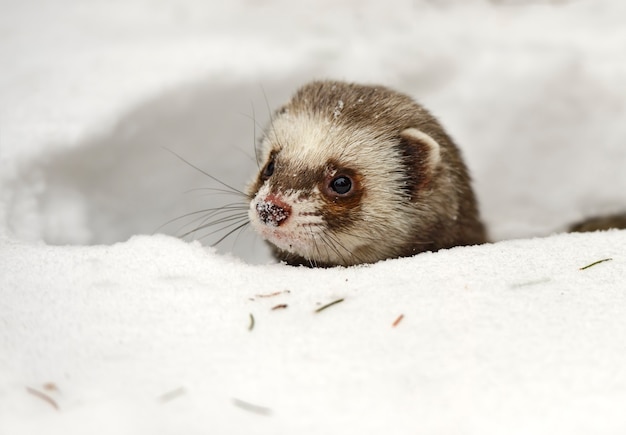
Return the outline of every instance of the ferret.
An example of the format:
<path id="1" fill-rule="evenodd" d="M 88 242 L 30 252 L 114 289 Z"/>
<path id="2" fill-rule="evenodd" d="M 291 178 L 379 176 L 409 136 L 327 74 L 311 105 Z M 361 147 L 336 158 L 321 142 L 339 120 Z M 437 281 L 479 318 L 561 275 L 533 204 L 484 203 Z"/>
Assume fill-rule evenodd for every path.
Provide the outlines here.
<path id="1" fill-rule="evenodd" d="M 469 173 L 458 148 L 442 126 L 426 109 L 406 95 L 385 87 L 332 81 L 315 81 L 301 87 L 287 104 L 276 111 L 260 140 L 258 155 L 263 164 L 246 192 L 249 202 L 248 216 L 251 225 L 272 247 L 276 258 L 289 264 L 314 267 L 347 266 L 418 254 L 456 246 L 481 244 L 487 242 L 485 226 L 481 220 Z M 626 228 L 626 213 L 584 221 L 572 226 L 569 231 L 591 231 L 610 228 Z"/>
<path id="2" fill-rule="evenodd" d="M 486 231 L 480 217 L 468 170 L 457 147 L 441 125 L 427 110 L 409 97 L 385 87 L 330 81 L 315 81 L 300 88 L 289 102 L 274 114 L 260 141 L 259 157 L 264 164 L 248 189 L 250 201 L 248 214 L 252 227 L 272 246 L 275 257 L 289 264 L 317 267 L 344 266 L 374 262 L 457 246 L 481 244 L 487 241 Z"/>

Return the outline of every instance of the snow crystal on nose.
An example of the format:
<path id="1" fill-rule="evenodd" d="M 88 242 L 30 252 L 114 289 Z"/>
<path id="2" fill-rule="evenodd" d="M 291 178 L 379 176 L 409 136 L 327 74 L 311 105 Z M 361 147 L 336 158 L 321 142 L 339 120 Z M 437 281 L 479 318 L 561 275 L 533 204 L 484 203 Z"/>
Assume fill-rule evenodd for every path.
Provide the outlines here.
<path id="1" fill-rule="evenodd" d="M 289 211 L 282 207 L 272 202 L 266 201 L 262 201 L 256 204 L 256 209 L 260 219 L 264 224 L 275 227 L 279 226 L 279 225 L 289 217 Z"/>

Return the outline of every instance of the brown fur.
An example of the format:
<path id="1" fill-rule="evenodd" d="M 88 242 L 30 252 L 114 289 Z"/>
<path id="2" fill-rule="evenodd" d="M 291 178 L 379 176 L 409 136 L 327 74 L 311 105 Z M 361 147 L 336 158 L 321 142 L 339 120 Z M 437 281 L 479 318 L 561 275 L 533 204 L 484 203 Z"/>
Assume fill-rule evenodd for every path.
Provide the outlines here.
<path id="1" fill-rule="evenodd" d="M 569 231 L 572 232 L 589 232 L 606 230 L 611 229 L 626 229 L 626 213 L 622 213 L 606 216 L 600 216 L 586 219 L 570 226 Z"/>
<path id="2" fill-rule="evenodd" d="M 276 113 L 262 140 L 262 155 L 266 162 L 274 158 L 276 168 L 271 176 L 265 177 L 262 170 L 248 189 L 252 204 L 264 198 L 255 198 L 260 189 L 286 198 L 293 192 L 298 192 L 298 199 L 291 200 L 296 209 L 300 201 L 305 212 L 289 218 L 295 221 L 315 218 L 322 223 L 308 222 L 302 226 L 311 232 L 315 247 L 303 254 L 294 248 L 275 246 L 279 239 L 267 236 L 278 258 L 290 264 L 326 266 L 366 263 L 462 245 L 480 244 L 486 242 L 486 232 L 480 218 L 468 171 L 458 149 L 438 121 L 425 109 L 407 96 L 387 88 L 329 81 L 311 82 L 299 89 L 289 103 Z M 353 191 L 344 197 L 328 191 L 328 184 L 335 174 L 347 174 L 353 181 Z M 407 133 L 407 129 L 414 129 L 429 136 L 438 146 L 438 156 L 433 154 L 432 142 Z M 324 246 L 323 235 L 328 235 L 336 246 Z M 258 230 L 263 224 L 255 223 L 254 209 L 251 205 L 251 217 Z M 308 233 L 302 228 L 297 236 L 305 238 Z M 326 233 L 312 233 L 320 226 Z M 282 226 L 266 230 L 282 231 Z"/>

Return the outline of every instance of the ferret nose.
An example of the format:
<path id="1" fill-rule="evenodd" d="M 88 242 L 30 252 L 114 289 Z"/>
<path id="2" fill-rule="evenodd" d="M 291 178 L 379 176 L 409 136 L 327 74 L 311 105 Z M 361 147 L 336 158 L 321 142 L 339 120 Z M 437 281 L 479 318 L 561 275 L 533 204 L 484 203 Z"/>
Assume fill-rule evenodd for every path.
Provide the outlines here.
<path id="1" fill-rule="evenodd" d="M 282 225 L 289 217 L 291 213 L 291 207 L 282 201 L 274 195 L 270 195 L 262 201 L 259 201 L 256 205 L 256 209 L 260 220 L 266 225 L 276 227 Z"/>

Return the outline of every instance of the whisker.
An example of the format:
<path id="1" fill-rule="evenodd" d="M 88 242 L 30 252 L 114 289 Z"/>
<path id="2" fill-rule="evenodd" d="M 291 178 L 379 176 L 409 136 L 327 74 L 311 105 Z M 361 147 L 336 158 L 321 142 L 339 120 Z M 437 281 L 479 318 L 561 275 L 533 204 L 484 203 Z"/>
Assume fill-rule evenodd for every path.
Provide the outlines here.
<path id="1" fill-rule="evenodd" d="M 244 221 L 248 222 L 248 218 L 247 214 L 238 214 L 236 215 L 229 216 L 209 221 L 207 221 L 208 218 L 202 223 L 192 230 L 186 232 L 179 237 L 184 238 L 201 230 L 205 229 L 226 223 L 230 223 L 224 227 L 219 228 L 201 237 L 203 238 L 216 233 L 225 229 L 234 224 Z"/>
<path id="2" fill-rule="evenodd" d="M 195 240 L 202 240 L 214 235 L 222 232 L 227 230 L 227 232 L 209 246 L 216 246 L 236 231 L 244 227 L 249 224 L 249 220 L 241 218 L 243 219 L 236 220 L 204 234 L 198 236 Z M 211 226 L 206 226 L 200 229 L 208 228 Z"/>
<path id="3" fill-rule="evenodd" d="M 257 132 L 256 130 L 257 126 L 256 115 L 254 105 L 251 101 L 251 106 L 253 121 L 253 142 L 252 140 L 255 157 L 255 160 L 257 165 L 257 169 L 260 170 L 260 163 L 258 154 L 258 150 L 256 144 Z"/>
<path id="4" fill-rule="evenodd" d="M 348 263 L 347 258 L 349 257 L 353 257 L 353 254 L 338 240 L 329 234 L 326 234 L 323 239 L 328 247 L 330 247 L 342 261 L 344 263 Z M 342 253 L 339 248 L 347 253 L 347 257 Z"/>
<path id="5" fill-rule="evenodd" d="M 198 231 L 209 227 L 218 225 L 235 220 L 237 217 L 242 219 L 247 218 L 247 215 L 243 213 L 238 213 L 231 215 L 212 220 L 209 220 L 222 213 L 218 214 L 214 214 L 210 216 L 203 216 L 181 227 L 179 231 L 182 231 L 184 228 L 189 227 L 193 224 L 200 222 L 193 229 L 184 233 L 181 237 L 185 237 Z"/>
<path id="6" fill-rule="evenodd" d="M 157 233 L 157 232 L 170 224 L 174 223 L 175 222 L 186 218 L 197 214 L 204 213 L 208 211 L 212 211 L 214 209 L 203 209 L 205 210 L 201 210 L 184 214 L 184 215 L 173 218 L 167 221 L 158 227 L 153 231 L 153 234 Z M 191 224 L 189 223 L 185 225 L 183 227 L 187 226 Z M 191 222 L 191 223 L 195 222 L 195 220 Z"/>
<path id="7" fill-rule="evenodd" d="M 279 136 L 277 131 L 274 126 L 275 119 L 274 114 L 275 112 L 271 109 L 267 95 L 263 86 L 261 84 L 261 89 L 269 116 L 269 126 L 270 126 L 269 130 L 273 132 L 275 136 L 276 143 L 280 148 L 284 148 L 284 142 Z"/>
<path id="8" fill-rule="evenodd" d="M 335 249 L 341 248 L 349 257 L 354 259 L 360 263 L 366 263 L 365 259 L 357 255 L 352 251 L 347 248 L 336 236 L 330 234 L 326 234 L 325 237 L 328 241 L 331 241 Z M 344 260 L 347 258 L 337 252 L 340 257 Z M 373 237 L 371 240 L 375 240 Z"/>
<path id="9" fill-rule="evenodd" d="M 252 116 L 242 113 L 241 115 L 253 121 L 253 144 L 257 143 L 256 142 L 257 134 L 257 127 L 262 128 L 264 127 L 257 122 L 256 117 L 254 102 L 250 101 Z M 258 154 L 258 150 L 256 145 L 253 146 L 255 160 L 257 167 L 260 171 L 260 162 Z"/>
<path id="10" fill-rule="evenodd" d="M 231 230 L 219 239 L 214 243 L 210 246 L 216 246 L 232 234 L 237 231 L 242 231 L 249 223 L 248 219 L 245 222 Z"/>
<path id="11" fill-rule="evenodd" d="M 313 245 L 317 253 L 317 257 L 321 257 L 321 253 L 319 249 L 318 242 L 317 238 L 316 238 L 312 228 L 309 227 L 308 230 L 310 234 L 310 237 L 313 242 Z M 310 267 L 317 267 L 317 263 L 314 259 L 310 258 L 306 259 L 308 260 Z"/>
<path id="12" fill-rule="evenodd" d="M 236 194 L 230 190 L 217 188 L 207 187 L 199 187 L 197 188 L 192 188 L 185 191 L 183 193 L 187 194 L 199 191 L 208 191 L 212 193 L 227 194 L 231 195 Z"/>
<path id="13" fill-rule="evenodd" d="M 185 218 L 199 214 L 204 213 L 209 213 L 209 215 L 214 215 L 219 213 L 223 211 L 247 211 L 248 207 L 244 205 L 240 205 L 236 203 L 232 203 L 219 207 L 205 209 L 187 213 L 183 215 L 169 220 L 157 228 L 154 232 L 155 233 L 166 226 L 170 224 Z M 205 218 L 206 216 L 199 217 L 200 218 L 190 222 L 183 226 L 183 228 L 198 220 Z"/>
<path id="14" fill-rule="evenodd" d="M 196 239 L 218 238 L 211 246 L 216 246 L 235 233 L 241 233 L 250 222 L 248 215 L 250 197 L 247 193 L 228 184 L 195 165 L 171 149 L 164 147 L 162 148 L 187 165 L 220 185 L 216 187 L 202 187 L 190 189 L 184 193 L 188 194 L 194 192 L 202 192 L 208 195 L 234 195 L 243 200 L 229 203 L 220 206 L 206 208 L 188 213 L 169 220 L 157 228 L 155 232 L 174 223 L 183 221 L 183 225 L 178 228 L 177 236 L 183 239 L 192 237 Z M 256 122 L 253 108 L 253 115 L 254 127 L 256 133 Z M 258 156 L 255 149 L 255 154 L 254 158 L 258 166 Z"/>
<path id="15" fill-rule="evenodd" d="M 179 159 L 183 162 L 190 166 L 211 179 L 225 187 L 234 193 L 238 194 L 248 199 L 248 195 L 242 191 L 235 188 L 222 181 L 203 170 L 185 159 L 174 151 L 167 148 L 163 147 L 164 150 L 169 152 Z"/>

